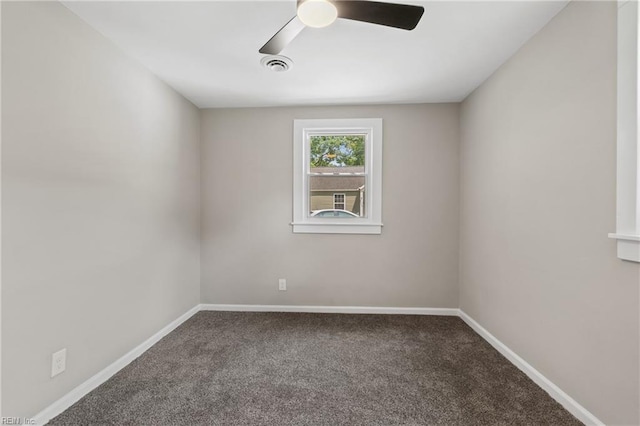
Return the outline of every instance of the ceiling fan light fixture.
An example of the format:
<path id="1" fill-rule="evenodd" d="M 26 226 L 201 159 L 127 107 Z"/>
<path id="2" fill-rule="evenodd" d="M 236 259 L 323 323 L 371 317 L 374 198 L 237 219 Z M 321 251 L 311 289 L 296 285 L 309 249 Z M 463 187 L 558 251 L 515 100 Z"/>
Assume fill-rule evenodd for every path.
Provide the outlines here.
<path id="1" fill-rule="evenodd" d="M 307 26 L 315 28 L 320 28 L 325 27 L 333 23 L 337 19 L 338 13 L 337 9 L 333 4 L 326 0 L 308 0 L 298 6 L 297 13 L 298 18 Z"/>

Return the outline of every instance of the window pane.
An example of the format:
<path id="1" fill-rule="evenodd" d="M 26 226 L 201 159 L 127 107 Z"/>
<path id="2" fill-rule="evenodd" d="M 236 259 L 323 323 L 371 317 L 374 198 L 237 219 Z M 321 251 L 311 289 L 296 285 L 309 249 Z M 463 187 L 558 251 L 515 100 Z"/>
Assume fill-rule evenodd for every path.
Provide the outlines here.
<path id="1" fill-rule="evenodd" d="M 323 135 L 319 136 L 310 136 L 310 168 L 330 168 L 332 169 L 341 168 L 361 167 L 364 173 L 365 159 L 365 135 Z"/>
<path id="2" fill-rule="evenodd" d="M 365 135 L 316 135 L 310 137 L 309 180 L 309 199 L 310 215 L 314 217 L 349 218 L 365 217 L 364 204 L 365 182 Z"/>
<path id="3" fill-rule="evenodd" d="M 325 217 L 354 218 L 366 216 L 365 207 L 365 186 L 366 176 L 362 174 L 330 175 L 317 175 L 311 174 L 309 177 L 309 200 L 310 216 L 317 217 Z"/>

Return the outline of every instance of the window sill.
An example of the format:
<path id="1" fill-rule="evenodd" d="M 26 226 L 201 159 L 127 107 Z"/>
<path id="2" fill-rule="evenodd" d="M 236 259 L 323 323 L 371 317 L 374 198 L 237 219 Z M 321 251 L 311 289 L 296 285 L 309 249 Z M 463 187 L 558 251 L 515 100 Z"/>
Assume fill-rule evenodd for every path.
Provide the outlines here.
<path id="1" fill-rule="evenodd" d="M 361 223 L 356 224 L 352 223 L 295 223 L 291 223 L 294 233 L 312 233 L 335 234 L 381 234 L 383 224 Z"/>
<path id="2" fill-rule="evenodd" d="M 608 238 L 617 239 L 617 254 L 618 258 L 629 261 L 640 262 L 640 234 L 630 234 L 610 233 Z"/>

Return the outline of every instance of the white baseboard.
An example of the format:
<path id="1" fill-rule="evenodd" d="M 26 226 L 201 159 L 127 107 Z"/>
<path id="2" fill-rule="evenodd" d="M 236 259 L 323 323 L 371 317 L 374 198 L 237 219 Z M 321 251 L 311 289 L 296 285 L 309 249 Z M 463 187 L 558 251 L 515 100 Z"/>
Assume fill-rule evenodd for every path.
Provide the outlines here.
<path id="1" fill-rule="evenodd" d="M 36 425 L 43 425 L 53 418 L 60 414 L 94 389 L 105 382 L 116 373 L 136 359 L 160 340 L 179 326 L 200 310 L 200 306 L 197 305 L 150 337 L 142 343 L 90 378 L 75 388 L 70 392 L 37 414 L 33 419 Z"/>
<path id="2" fill-rule="evenodd" d="M 606 425 L 542 374 L 489 332 L 472 318 L 460 309 L 460 318 L 512 363 L 522 371 L 540 387 L 544 390 L 554 399 L 579 420 L 586 425 L 601 426 Z"/>
<path id="3" fill-rule="evenodd" d="M 320 306 L 310 305 L 306 306 L 302 305 L 251 305 L 229 304 L 201 304 L 201 310 L 208 311 L 227 311 L 250 312 L 285 312 L 308 313 L 329 313 L 352 314 L 384 314 L 407 315 L 426 315 L 459 316 L 459 309 L 455 308 L 428 308 L 406 307 L 375 307 L 353 306 Z"/>
<path id="4" fill-rule="evenodd" d="M 144 342 L 80 385 L 63 397 L 36 415 L 34 419 L 37 425 L 44 425 L 51 419 L 60 414 L 80 399 L 107 380 L 196 313 L 200 311 L 272 312 L 329 313 L 362 314 L 430 315 L 453 316 L 458 316 L 497 350 L 578 419 L 587 425 L 605 426 L 601 421 L 494 336 L 463 311 L 456 308 L 416 308 L 341 306 L 309 306 L 287 305 L 245 305 L 223 304 L 201 304 L 194 307 L 152 336 Z"/>

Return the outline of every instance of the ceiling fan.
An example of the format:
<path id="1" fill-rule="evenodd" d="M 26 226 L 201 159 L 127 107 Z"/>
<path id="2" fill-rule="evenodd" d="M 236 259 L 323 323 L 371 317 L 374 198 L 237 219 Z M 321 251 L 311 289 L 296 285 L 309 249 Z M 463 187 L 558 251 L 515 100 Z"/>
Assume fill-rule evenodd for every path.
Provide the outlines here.
<path id="1" fill-rule="evenodd" d="M 297 15 L 281 28 L 259 51 L 260 53 L 275 55 L 279 53 L 306 27 L 322 28 L 331 24 L 338 18 L 354 20 L 408 30 L 415 29 L 424 12 L 424 8 L 420 6 L 362 0 L 297 0 Z"/>

